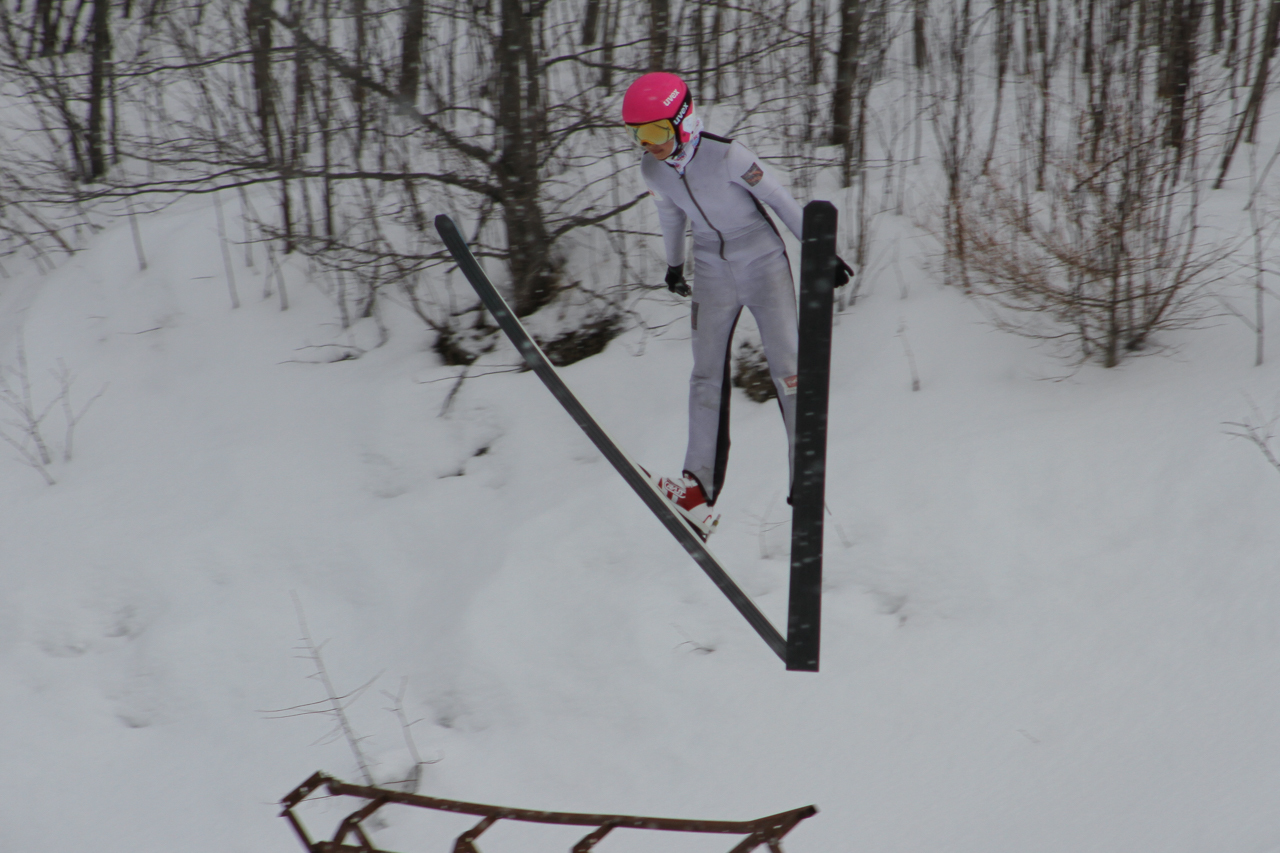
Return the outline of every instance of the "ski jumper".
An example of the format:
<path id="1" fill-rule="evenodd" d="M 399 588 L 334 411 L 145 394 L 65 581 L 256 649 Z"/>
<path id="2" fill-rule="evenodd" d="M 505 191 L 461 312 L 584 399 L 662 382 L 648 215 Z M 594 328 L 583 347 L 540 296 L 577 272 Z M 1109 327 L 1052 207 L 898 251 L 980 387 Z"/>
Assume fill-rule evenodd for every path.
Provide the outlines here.
<path id="1" fill-rule="evenodd" d="M 691 319 L 694 363 L 690 381 L 688 446 L 683 468 L 699 480 L 710 504 L 715 502 L 723 484 L 729 449 L 730 344 L 742 306 L 750 309 L 758 325 L 771 376 L 777 392 L 790 447 L 794 442 L 798 331 L 794 285 L 782 238 L 762 204 L 770 206 L 798 239 L 802 233 L 802 210 L 787 190 L 763 170 L 757 157 L 739 142 L 702 132 L 682 171 L 646 153 L 641 162 L 641 174 L 656 203 L 663 234 L 668 266 L 680 266 L 686 259 L 685 230 L 691 224 L 693 237 L 693 273 Z"/>

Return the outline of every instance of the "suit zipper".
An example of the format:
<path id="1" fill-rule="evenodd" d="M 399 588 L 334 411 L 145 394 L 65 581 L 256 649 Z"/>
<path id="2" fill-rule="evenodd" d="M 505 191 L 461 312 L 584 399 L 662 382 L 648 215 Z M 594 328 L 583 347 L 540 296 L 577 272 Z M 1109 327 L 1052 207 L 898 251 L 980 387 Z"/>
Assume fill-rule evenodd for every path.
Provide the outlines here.
<path id="1" fill-rule="evenodd" d="M 709 226 L 716 232 L 720 242 L 720 250 L 719 255 L 722 260 L 727 260 L 725 253 L 725 240 L 722 233 L 711 221 L 692 192 L 691 188 L 684 173 L 679 173 L 679 177 L 686 189 L 687 193 L 697 209 Z"/>

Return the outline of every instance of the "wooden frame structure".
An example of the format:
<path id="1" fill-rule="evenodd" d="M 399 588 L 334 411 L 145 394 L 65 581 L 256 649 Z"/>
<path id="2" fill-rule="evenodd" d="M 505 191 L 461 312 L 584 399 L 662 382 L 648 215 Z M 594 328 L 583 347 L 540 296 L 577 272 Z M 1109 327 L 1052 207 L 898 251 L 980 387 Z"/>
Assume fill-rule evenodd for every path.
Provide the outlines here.
<path id="1" fill-rule="evenodd" d="M 376 787 L 349 784 L 318 771 L 282 800 L 282 817 L 288 819 L 308 853 L 389 853 L 375 847 L 361 824 L 387 805 L 402 805 L 478 816 L 482 820 L 454 840 L 453 853 L 480 853 L 475 840 L 499 820 L 588 827 L 593 829 L 571 848 L 571 853 L 587 853 L 613 829 L 628 828 L 670 832 L 709 833 L 745 836 L 729 853 L 750 853 L 765 844 L 772 853 L 782 853 L 781 839 L 799 823 L 818 811 L 813 805 L 749 821 L 711 821 L 617 815 L 552 812 L 495 806 L 436 798 Z M 295 812 L 296 807 L 322 787 L 331 796 L 347 796 L 364 799 L 366 803 L 341 821 L 331 840 L 313 840 Z"/>

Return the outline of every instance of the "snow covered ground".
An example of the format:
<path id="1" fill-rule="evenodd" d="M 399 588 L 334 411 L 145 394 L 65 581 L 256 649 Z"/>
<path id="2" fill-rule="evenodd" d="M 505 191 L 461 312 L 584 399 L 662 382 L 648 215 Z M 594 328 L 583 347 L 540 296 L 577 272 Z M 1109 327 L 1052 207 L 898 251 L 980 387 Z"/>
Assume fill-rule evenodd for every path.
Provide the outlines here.
<path id="1" fill-rule="evenodd" d="M 235 267 L 244 307 L 231 310 L 212 208 L 200 201 L 142 222 L 149 269 L 139 273 L 127 223 L 117 224 L 48 276 L 14 269 L 0 285 L 0 363 L 13 367 L 23 340 L 38 402 L 52 397 L 59 358 L 74 374 L 77 405 L 104 389 L 76 429 L 73 460 L 51 466 L 55 487 L 0 449 L 0 851 L 298 851 L 277 801 L 317 769 L 360 782 L 356 760 L 327 717 L 269 713 L 326 698 L 302 646 L 296 599 L 340 693 L 379 678 L 348 710 L 379 782 L 399 779 L 411 762 L 389 695 L 401 692 L 426 767 L 421 793 L 514 806 L 736 820 L 815 803 L 821 811 L 788 836 L 788 851 L 1059 851 L 1280 852 L 1280 474 L 1223 423 L 1280 411 L 1280 358 L 1254 369 L 1250 334 L 1234 320 L 1164 339 L 1164 355 L 1075 370 L 1025 341 L 991 330 L 975 307 L 925 269 L 932 246 L 903 227 L 885 227 L 880 269 L 835 329 L 823 672 L 789 674 L 527 372 L 469 378 L 440 418 L 458 369 L 439 366 L 426 333 L 406 314 L 389 312 L 390 344 L 330 365 L 333 310 L 300 266 L 289 271 L 289 311 L 262 297 L 264 261 Z M 775 407 L 735 397 L 731 464 L 714 551 L 775 624 L 784 625 L 788 544 L 784 437 Z M 687 334 L 679 321 L 655 336 L 632 331 L 563 376 L 630 454 L 659 471 L 676 471 L 683 453 Z M 446 850 L 469 820 L 412 818 L 401 810 L 376 837 L 388 850 Z M 577 833 L 497 827 L 481 840 L 486 852 L 565 850 Z M 686 841 L 617 832 L 597 850 L 728 850 L 724 839 Z M 355 806 L 321 801 L 302 814 L 320 828 Z M 660 300 L 646 305 L 655 320 L 678 319 L 686 307 Z M 50 443 L 62 447 L 60 412 L 53 411 Z M 913 393 L 907 346 L 923 386 Z"/>

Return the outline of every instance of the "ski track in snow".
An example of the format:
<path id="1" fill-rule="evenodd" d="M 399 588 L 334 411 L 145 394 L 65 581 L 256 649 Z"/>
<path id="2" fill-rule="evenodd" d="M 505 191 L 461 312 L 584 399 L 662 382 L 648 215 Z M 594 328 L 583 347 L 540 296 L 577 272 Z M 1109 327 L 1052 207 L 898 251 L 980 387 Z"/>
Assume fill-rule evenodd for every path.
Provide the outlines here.
<path id="1" fill-rule="evenodd" d="M 530 372 L 468 379 L 446 418 L 436 417 L 457 371 L 437 366 L 424 330 L 393 310 L 391 343 L 350 362 L 314 364 L 340 336 L 325 296 L 292 268 L 289 312 L 261 294 L 263 265 L 236 268 L 244 307 L 231 311 L 210 206 L 183 204 L 143 225 L 151 268 L 138 273 L 127 224 L 116 225 L 50 275 L 17 277 L 0 292 L 0 363 L 12 365 L 20 327 L 39 396 L 51 393 L 47 370 L 65 359 L 81 403 L 106 386 L 75 433 L 75 459 L 53 465 L 53 488 L 0 447 L 0 850 L 298 851 L 276 802 L 317 769 L 360 782 L 352 753 L 323 717 L 268 714 L 325 698 L 300 650 L 295 593 L 340 692 L 381 676 L 348 710 L 379 782 L 406 772 L 407 756 L 388 697 L 407 678 L 405 702 L 426 767 L 421 793 L 515 806 L 741 820 L 813 803 L 821 810 L 786 839 L 791 851 L 1280 851 L 1280 641 L 1280 476 L 1222 424 L 1248 416 L 1247 394 L 1269 414 L 1280 410 L 1280 365 L 1253 368 L 1250 335 L 1234 323 L 1165 338 L 1169 351 L 1112 369 L 1071 368 L 1028 342 L 990 330 L 978 310 L 915 263 L 925 251 L 904 225 L 881 226 L 909 288 L 882 274 L 835 328 L 822 673 L 790 675 L 609 467 Z M 776 626 L 785 624 L 788 544 L 784 436 L 775 408 L 734 396 L 732 458 L 713 550 Z M 675 470 L 683 453 L 688 343 L 679 321 L 640 346 L 638 331 L 564 371 L 565 380 L 630 455 L 658 472 Z M 471 819 L 406 814 L 392 811 L 376 838 L 387 850 L 444 849 Z M 565 850 L 580 832 L 499 825 L 482 839 L 485 852 Z M 638 831 L 612 834 L 598 850 L 724 850 L 724 839 L 654 839 Z M 320 829 L 356 807 L 322 800 L 301 810 Z M 914 394 L 898 328 L 904 325 L 923 385 Z M 647 309 L 680 317 L 677 303 Z"/>

